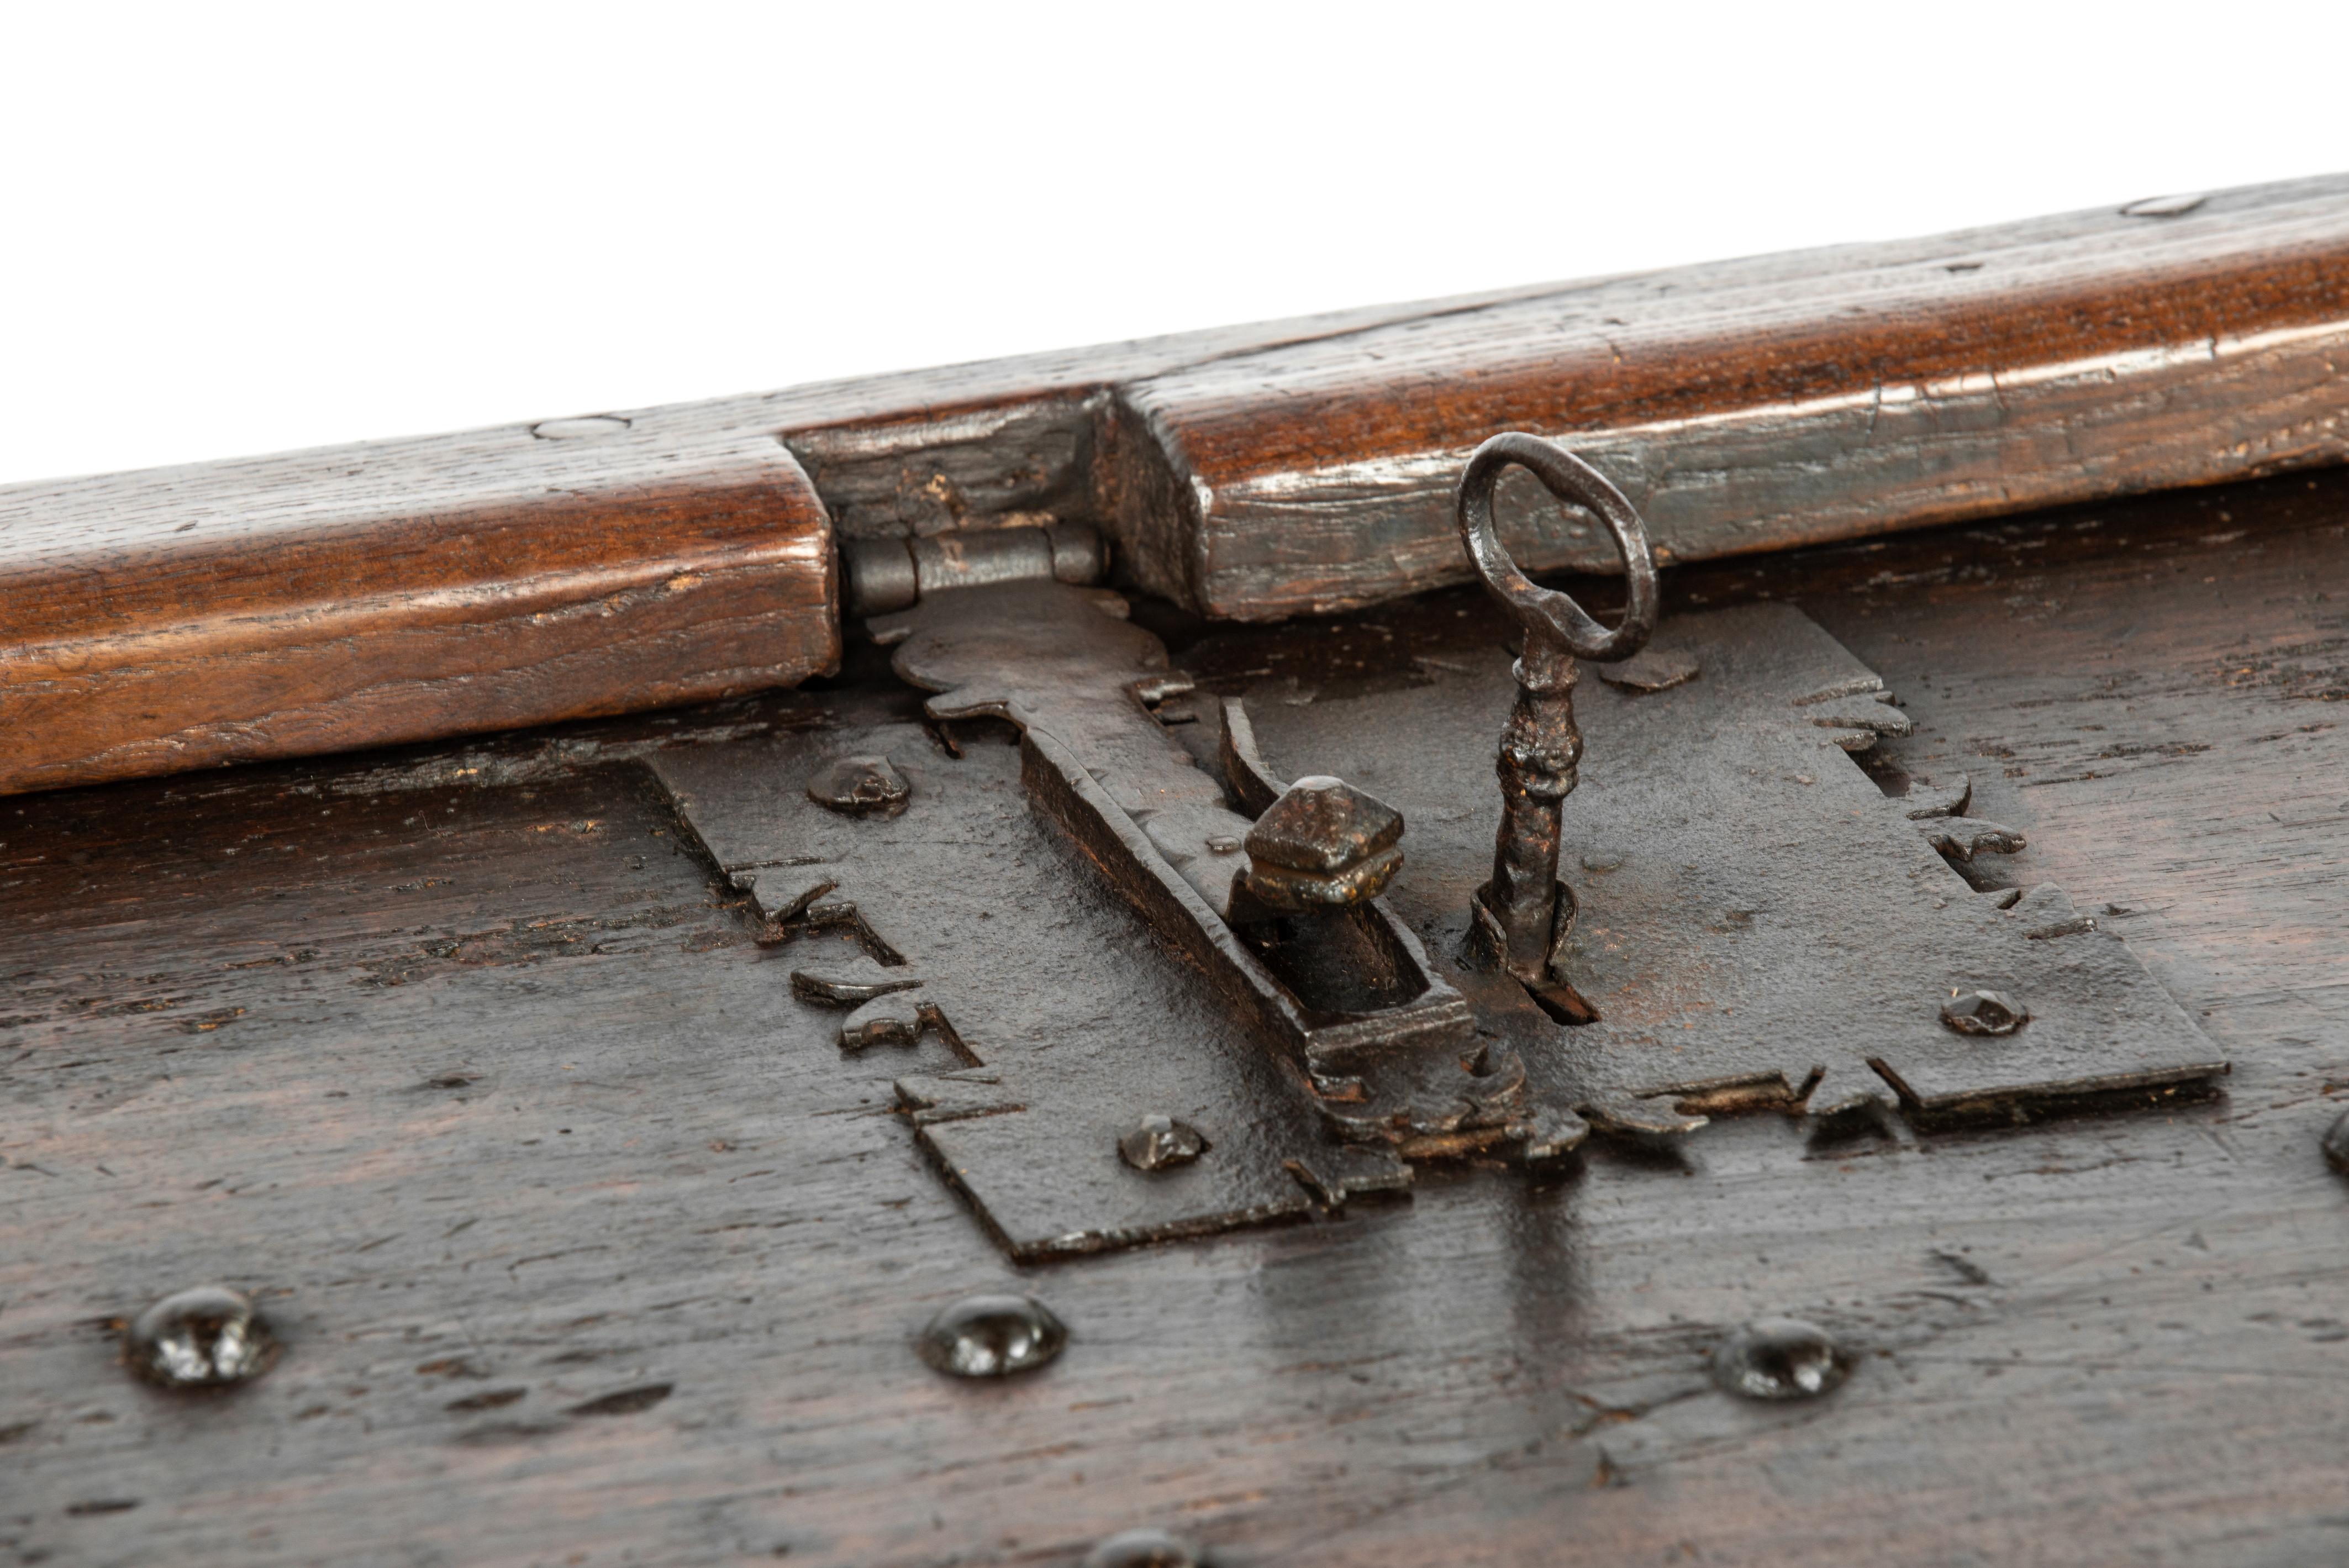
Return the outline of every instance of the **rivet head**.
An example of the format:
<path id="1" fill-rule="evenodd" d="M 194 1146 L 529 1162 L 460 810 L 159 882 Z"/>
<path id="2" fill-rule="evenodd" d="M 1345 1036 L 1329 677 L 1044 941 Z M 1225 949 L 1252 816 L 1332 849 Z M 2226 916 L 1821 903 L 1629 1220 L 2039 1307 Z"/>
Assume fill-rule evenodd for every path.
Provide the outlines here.
<path id="1" fill-rule="evenodd" d="M 1119 1154 L 1125 1163 L 1135 1169 L 1149 1172 L 1186 1165 L 1197 1159 L 1209 1145 L 1196 1127 L 1162 1114 L 1144 1115 L 1118 1140 Z"/>
<path id="2" fill-rule="evenodd" d="M 808 783 L 807 795 L 818 805 L 852 816 L 895 815 L 905 809 L 910 792 L 905 781 L 885 756 L 852 756 L 834 759 L 817 771 Z"/>
<path id="3" fill-rule="evenodd" d="M 2327 1162 L 2337 1171 L 2349 1176 L 2349 1113 L 2344 1113 L 2331 1125 L 2322 1139 L 2322 1148 Z"/>
<path id="4" fill-rule="evenodd" d="M 1959 1033 L 1972 1035 L 2004 1035 L 2013 1033 L 2031 1017 L 2028 1008 L 2009 993 L 1992 990 L 1961 990 L 1941 1004 L 1940 1012 L 1943 1024 Z"/>
<path id="5" fill-rule="evenodd" d="M 1745 1397 L 1765 1400 L 1800 1399 L 1824 1395 L 1842 1384 L 1850 1366 L 1826 1332 L 1801 1320 L 1765 1317 L 1740 1325 L 1714 1349 L 1710 1366 L 1714 1382 L 1724 1390 Z"/>
<path id="6" fill-rule="evenodd" d="M 916 1343 L 922 1360 L 939 1371 L 964 1377 L 1002 1376 L 1039 1368 L 1056 1357 L 1067 1342 L 1067 1328 L 1050 1311 L 1030 1297 L 1008 1294 L 979 1294 L 962 1299 L 943 1310 L 926 1325 Z"/>
<path id="7" fill-rule="evenodd" d="M 2181 216 L 2198 210 L 2205 204 L 2208 196 L 2199 192 L 2183 192 L 2142 199 L 2129 203 L 2119 210 L 2121 215 L 2147 218 L 2165 218 Z"/>
<path id="8" fill-rule="evenodd" d="M 1154 1529 L 1137 1529 L 1118 1533 L 1096 1544 L 1082 1561 L 1082 1568 L 1198 1568 L 1206 1561 L 1195 1545 L 1182 1537 Z"/>
<path id="9" fill-rule="evenodd" d="M 246 1295 L 222 1286 L 200 1286 L 170 1294 L 138 1315 L 124 1333 L 124 1360 L 133 1374 L 156 1386 L 177 1390 L 223 1388 L 249 1381 L 269 1368 L 281 1347 Z"/>
<path id="10" fill-rule="evenodd" d="M 594 440 L 624 432 L 631 429 L 631 421 L 622 416 L 596 415 L 541 421 L 531 427 L 532 434 L 539 440 L 554 441 Z"/>

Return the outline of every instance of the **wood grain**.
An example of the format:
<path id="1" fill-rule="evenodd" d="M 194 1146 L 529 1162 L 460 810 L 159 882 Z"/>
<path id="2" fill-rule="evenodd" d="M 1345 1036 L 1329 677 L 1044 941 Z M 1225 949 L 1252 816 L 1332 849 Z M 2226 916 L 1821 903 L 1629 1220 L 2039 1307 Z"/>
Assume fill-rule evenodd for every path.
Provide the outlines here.
<path id="1" fill-rule="evenodd" d="M 2348 878 L 2349 481 L 2326 473 L 1676 571 L 1678 603 L 1794 597 L 1887 678 L 1918 724 L 1897 765 L 1973 774 L 1985 813 L 2032 833 L 2013 881 L 2057 880 L 2125 934 L 2235 1063 L 2226 1098 L 2179 1111 L 1812 1147 L 1775 1116 L 1724 1118 L 1675 1167 L 1603 1148 L 1555 1185 L 1471 1167 L 1348 1219 L 1019 1272 L 922 1163 L 885 1088 L 914 1062 L 843 1056 L 717 874 L 691 855 L 631 757 L 698 729 L 730 734 L 913 706 L 860 651 L 835 688 L 458 746 L 52 794 L 0 805 L 0 1561 L 567 1563 L 1070 1563 L 1111 1531 L 1155 1523 L 1253 1563 L 2297 1564 L 2339 1558 L 2349 1319 L 2338 1303 L 2349 1201 L 2316 1148 L 2349 1084 Z M 1328 622 L 1188 630 L 1181 663 L 1215 677 L 1269 669 L 1298 701 L 1355 703 L 1502 629 L 1465 591 Z M 290 1344 L 268 1377 L 228 1399 L 172 1401 L 122 1374 L 106 1322 L 200 1278 L 256 1290 Z M 948 1383 L 919 1364 L 907 1340 L 932 1310 L 968 1291 L 1037 1292 L 1072 1325 L 1060 1363 L 1000 1387 Z M 1702 1357 L 1728 1324 L 1789 1310 L 1827 1324 L 1861 1355 L 1851 1382 L 1816 1404 L 1755 1407 L 1711 1390 Z"/>
<path id="2" fill-rule="evenodd" d="M 848 538 L 1077 520 L 1111 532 L 1125 582 L 1204 615 L 1253 621 L 1374 604 L 1463 578 L 1448 493 L 1467 451 L 1499 428 L 1528 428 L 1569 441 L 1633 496 L 1667 559 L 1696 561 L 2159 487 L 2202 483 L 2349 458 L 2338 368 L 2349 329 L 2349 176 L 2218 192 L 2181 216 L 2129 217 L 2115 208 L 1921 240 L 1832 249 L 1330 315 L 612 415 L 602 439 L 540 441 L 524 426 L 136 474 L 0 487 L 0 705 L 15 743 L 0 792 L 418 738 L 682 701 L 795 680 L 829 666 L 837 639 L 829 528 Z M 1549 567 L 1604 565 L 1588 524 L 1506 484 L 1499 507 L 1519 559 Z"/>
<path id="3" fill-rule="evenodd" d="M 1344 609 L 1466 577 L 1451 496 L 1468 452 L 1498 430 L 1523 429 L 1562 441 L 1607 473 L 1643 514 L 1661 559 L 1694 560 L 1849 537 L 2029 507 L 2336 462 L 2349 455 L 2340 366 L 2349 348 L 2349 184 L 2336 179 L 2214 194 L 2184 216 L 2147 219 L 2107 211 L 1912 242 L 1775 256 L 1608 280 L 1211 360 L 1121 388 L 1112 429 L 1117 527 L 1139 583 L 1206 614 L 1251 619 Z M 1504 512 L 1517 558 L 1537 567 L 1609 568 L 1606 534 L 1525 484 Z"/>
<path id="4" fill-rule="evenodd" d="M 2344 460 L 2349 452 L 2337 394 L 2342 339 L 2349 331 L 2349 176 L 2219 192 L 2176 217 L 2133 217 L 2114 207 L 1915 240 L 1847 246 L 1450 298 L 803 389 L 705 410 L 708 419 L 772 418 L 850 535 L 920 534 L 1001 522 L 1093 521 L 1116 538 L 1125 582 L 1206 615 L 1253 620 L 1361 607 L 1462 579 L 1448 494 L 1469 450 L 1500 428 L 1533 428 L 1589 453 L 1641 506 L 1670 558 L 1689 562 Z M 1554 567 L 1603 567 L 1597 535 L 1523 489 L 1504 488 L 1502 512 L 1519 557 Z"/>
<path id="5" fill-rule="evenodd" d="M 528 427 L 0 490 L 0 720 L 10 735 L 0 793 L 441 736 L 677 703 L 792 682 L 833 668 L 839 653 L 832 536 L 821 503 L 790 452 L 770 436 L 682 433 L 651 416 L 573 425 L 583 433 L 549 440 Z"/>
<path id="6" fill-rule="evenodd" d="M 806 388 L 700 408 L 697 419 L 771 421 L 805 463 L 846 535 L 908 535 L 1044 520 L 1095 522 L 1116 538 L 1124 581 L 1203 614 L 1253 620 L 1361 607 L 1462 579 L 1447 498 L 1468 451 L 1500 428 L 1533 428 L 1588 453 L 1640 504 L 1671 559 L 1697 561 L 2342 461 L 2349 452 L 2337 389 L 2349 299 L 2349 176 L 2330 176 L 2214 193 L 2174 217 L 2129 216 L 2115 206 L 1920 239 L 1846 246 L 1449 298 Z M 1502 514 L 1519 557 L 1554 567 L 1603 567 L 1596 535 L 1526 488 L 1503 490 Z"/>

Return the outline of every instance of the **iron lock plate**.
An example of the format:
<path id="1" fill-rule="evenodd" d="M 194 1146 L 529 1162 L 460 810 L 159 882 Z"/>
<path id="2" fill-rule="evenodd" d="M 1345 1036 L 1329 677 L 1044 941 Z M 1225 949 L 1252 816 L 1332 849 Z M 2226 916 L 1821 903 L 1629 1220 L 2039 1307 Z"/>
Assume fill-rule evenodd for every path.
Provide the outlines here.
<path id="1" fill-rule="evenodd" d="M 1263 693 L 1235 703 L 1271 774 L 1339 774 L 1402 811 L 1406 869 L 1362 919 L 1390 925 L 1409 951 L 1340 947 L 1337 965 L 1420 964 L 1426 985 L 1352 1015 L 1305 992 L 1349 978 L 1278 970 L 1278 941 L 1219 918 L 1214 872 L 1177 873 L 1185 846 L 1222 844 L 1262 791 L 1218 775 L 1218 707 L 1177 728 L 1155 709 L 1182 687 L 1156 639 L 1117 619 L 1113 595 L 1056 584 L 1008 584 L 936 596 L 881 631 L 905 639 L 898 667 L 932 690 L 930 724 L 874 701 L 829 730 L 665 749 L 654 768 L 712 859 L 753 900 L 800 985 L 776 1005 L 850 1007 L 904 1025 L 858 1033 L 907 1054 L 894 1086 L 914 1136 L 1009 1254 L 1030 1261 L 1213 1232 L 1408 1187 L 1414 1164 L 1469 1152 L 1556 1159 L 1597 1131 L 1670 1141 L 1727 1111 L 1777 1110 L 1824 1131 L 1868 1121 L 2023 1120 L 2060 1106 L 2207 1094 L 2227 1064 L 2125 944 L 2052 888 L 1977 893 L 1951 857 L 2019 843 L 2006 829 L 1962 816 L 1963 792 L 1889 799 L 1850 757 L 1906 723 L 1874 674 L 1797 609 L 1767 604 L 1667 620 L 1640 663 L 1582 697 L 1588 753 L 1565 815 L 1561 859 L 1577 901 L 1557 962 L 1599 1016 L 1568 1025 L 1477 953 L 1470 909 L 1493 852 L 1492 742 L 1516 691 L 1500 647 L 1423 666 L 1416 683 L 1299 704 Z M 844 756 L 886 758 L 906 786 L 895 814 L 845 815 L 812 800 L 808 784 Z M 1120 1158 L 1119 1140 L 1153 1112 L 1195 1127 L 1206 1147 L 1192 1163 L 1145 1172 Z M 1961 1033 L 1942 1020 L 1941 1003 L 1975 989 L 2022 999 L 2029 1022 L 2007 1034 Z M 1023 732 L 961 726 L 954 757 L 935 715 L 1006 717 Z"/>

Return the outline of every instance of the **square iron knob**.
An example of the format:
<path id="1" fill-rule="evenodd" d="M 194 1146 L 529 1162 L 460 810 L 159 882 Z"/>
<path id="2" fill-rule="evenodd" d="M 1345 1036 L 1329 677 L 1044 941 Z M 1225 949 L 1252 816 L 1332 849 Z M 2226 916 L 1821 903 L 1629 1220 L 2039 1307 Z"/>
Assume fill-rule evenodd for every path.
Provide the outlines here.
<path id="1" fill-rule="evenodd" d="M 1269 908 L 1288 913 L 1357 905 L 1379 895 L 1401 867 L 1403 857 L 1397 844 L 1405 828 L 1402 815 L 1384 803 L 1330 775 L 1313 775 L 1293 783 L 1257 820 L 1245 841 L 1250 860 L 1246 887 Z"/>

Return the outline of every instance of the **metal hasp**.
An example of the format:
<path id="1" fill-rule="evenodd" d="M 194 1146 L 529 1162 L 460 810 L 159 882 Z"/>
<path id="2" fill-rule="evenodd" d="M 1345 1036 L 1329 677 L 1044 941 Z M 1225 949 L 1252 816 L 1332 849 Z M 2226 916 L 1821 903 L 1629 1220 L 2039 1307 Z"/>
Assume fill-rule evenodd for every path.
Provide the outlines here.
<path id="1" fill-rule="evenodd" d="M 1627 499 L 1596 470 L 1560 447 L 1528 433 L 1506 432 L 1487 440 L 1472 456 L 1456 490 L 1455 507 L 1460 534 L 1482 583 L 1522 631 L 1523 647 L 1513 670 L 1518 688 L 1495 763 L 1504 803 L 1490 878 L 1473 899 L 1478 944 L 1561 1023 L 1588 1023 L 1590 1005 L 1554 971 L 1552 957 L 1572 920 L 1573 894 L 1557 877 L 1563 802 L 1576 787 L 1584 743 L 1573 715 L 1578 658 L 1609 662 L 1630 659 L 1642 650 L 1656 628 L 1660 597 L 1654 560 L 1642 521 Z M 1626 607 L 1620 624 L 1609 631 L 1567 595 L 1529 582 L 1499 539 L 1492 514 L 1495 492 L 1503 472 L 1512 464 L 1528 469 L 1557 499 L 1589 511 L 1603 522 L 1622 556 L 1627 580 Z"/>
<path id="2" fill-rule="evenodd" d="M 911 610 L 870 623 L 904 680 L 933 694 L 925 710 L 936 722 L 987 716 L 1009 721 L 1021 731 L 1022 772 L 1032 801 L 1079 844 L 1124 899 L 1257 1025 L 1288 1048 L 1331 1128 L 1346 1140 L 1411 1157 L 1513 1143 L 1544 1147 L 1557 1140 L 1524 1101 L 1522 1065 L 1500 1052 L 1472 1067 L 1462 1056 L 1474 1023 L 1460 992 L 1436 973 L 1419 940 L 1378 898 L 1402 865 L 1403 820 L 1391 806 L 1337 778 L 1318 774 L 1283 784 L 1262 769 L 1243 716 L 1226 716 L 1218 781 L 1150 710 L 1190 684 L 1169 674 L 1164 643 L 1127 620 L 1125 601 L 1108 592 L 1033 582 L 936 595 Z"/>

